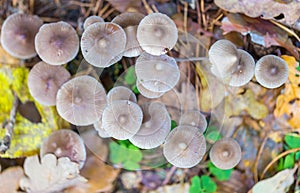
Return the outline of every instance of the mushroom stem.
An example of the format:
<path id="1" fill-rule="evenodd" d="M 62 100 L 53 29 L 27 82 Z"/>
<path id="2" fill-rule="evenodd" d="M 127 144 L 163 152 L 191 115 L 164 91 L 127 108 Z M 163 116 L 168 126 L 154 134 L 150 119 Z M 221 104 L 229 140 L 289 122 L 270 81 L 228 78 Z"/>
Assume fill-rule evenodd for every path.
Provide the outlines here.
<path id="1" fill-rule="evenodd" d="M 208 57 L 191 57 L 187 58 L 174 58 L 176 62 L 180 62 L 193 61 L 210 60 L 209 59 Z"/>
<path id="2" fill-rule="evenodd" d="M 4 153 L 3 154 L 9 149 L 12 137 L 13 130 L 14 128 L 16 113 L 18 108 L 19 102 L 19 100 L 16 93 L 14 93 L 14 97 L 13 106 L 10 112 L 10 118 L 9 120 L 4 122 L 2 127 L 6 130 L 6 133 L 3 139 L 1 140 L 0 141 L 0 153 Z"/>

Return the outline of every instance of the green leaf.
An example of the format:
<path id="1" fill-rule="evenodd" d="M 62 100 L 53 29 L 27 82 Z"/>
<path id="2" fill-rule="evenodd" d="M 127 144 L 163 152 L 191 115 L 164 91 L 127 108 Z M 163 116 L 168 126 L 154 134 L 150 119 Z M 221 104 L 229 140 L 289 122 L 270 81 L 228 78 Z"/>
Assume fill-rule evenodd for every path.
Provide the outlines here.
<path id="1" fill-rule="evenodd" d="M 200 177 L 198 176 L 194 176 L 191 180 L 191 185 L 189 189 L 189 193 L 200 193 L 201 191 L 201 186 Z"/>
<path id="2" fill-rule="evenodd" d="M 109 142 L 110 156 L 110 160 L 115 164 L 120 164 L 126 160 L 124 159 L 127 155 L 126 154 L 126 148 L 124 148 L 116 143 L 115 142 L 111 142 L 110 144 Z"/>
<path id="3" fill-rule="evenodd" d="M 171 130 L 175 128 L 176 126 L 177 128 L 177 122 L 175 120 L 171 120 Z"/>
<path id="4" fill-rule="evenodd" d="M 212 174 L 213 175 L 220 181 L 224 181 L 229 180 L 230 177 L 233 169 L 225 170 L 220 169 L 215 166 L 214 165 L 212 162 L 209 162 L 208 166 L 209 168 L 209 170 Z"/>
<path id="5" fill-rule="evenodd" d="M 294 160 L 295 155 L 294 153 L 290 153 L 292 154 L 288 154 L 286 157 L 285 155 L 283 169 L 288 169 L 293 168 L 295 163 L 295 158 Z"/>
<path id="6" fill-rule="evenodd" d="M 131 170 L 136 170 L 140 168 L 140 165 L 137 163 L 133 161 L 127 160 L 123 165 L 124 169 Z"/>
<path id="7" fill-rule="evenodd" d="M 295 148 L 299 148 L 300 146 L 300 136 L 294 133 L 290 133 L 286 134 L 284 139 L 286 143 L 291 149 Z"/>
<path id="8" fill-rule="evenodd" d="M 136 83 L 136 82 L 135 68 L 134 67 L 130 67 L 130 69 L 129 67 L 125 75 L 125 81 L 128 85 L 132 85 Z"/>
<path id="9" fill-rule="evenodd" d="M 203 189 L 205 193 L 212 193 L 216 192 L 217 188 L 217 186 L 215 182 L 208 176 L 207 175 L 203 175 L 202 177 L 201 175 L 201 181 L 202 189 Z"/>
<path id="10" fill-rule="evenodd" d="M 205 137 L 208 142 L 212 142 L 213 143 L 219 140 L 220 138 L 221 140 L 221 136 L 219 131 L 209 131 L 211 132 L 207 132 L 205 136 Z"/>
<path id="11" fill-rule="evenodd" d="M 132 85 L 131 89 L 134 93 L 135 94 L 140 94 L 139 89 L 138 91 L 137 87 L 135 83 L 134 85 Z"/>
<path id="12" fill-rule="evenodd" d="M 296 70 L 300 71 L 300 66 L 299 66 L 295 68 L 297 69 Z M 300 61 L 297 62 L 300 64 Z"/>

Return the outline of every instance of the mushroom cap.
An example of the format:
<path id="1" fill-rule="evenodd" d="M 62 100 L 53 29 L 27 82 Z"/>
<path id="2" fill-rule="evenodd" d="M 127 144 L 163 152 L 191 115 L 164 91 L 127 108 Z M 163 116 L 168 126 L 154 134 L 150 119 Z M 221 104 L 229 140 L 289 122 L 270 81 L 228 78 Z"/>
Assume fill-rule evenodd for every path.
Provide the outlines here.
<path id="1" fill-rule="evenodd" d="M 287 63 L 281 58 L 277 56 L 273 55 L 266 55 L 259 59 L 256 64 L 255 69 L 255 76 L 257 81 L 263 86 L 270 89 L 279 87 L 285 83 L 287 81 L 289 72 Z"/>
<path id="2" fill-rule="evenodd" d="M 179 80 L 180 76 L 180 72 L 175 60 L 175 59 L 166 55 L 154 56 L 144 52 L 137 58 L 135 66 L 135 70 L 137 78 L 143 86 L 147 89 L 151 91 L 158 92 L 166 92 L 170 90 L 175 87 L 175 86 Z"/>
<path id="3" fill-rule="evenodd" d="M 99 136 L 103 138 L 107 138 L 111 137 L 102 126 L 102 119 L 101 117 L 98 121 L 93 124 L 93 125 Z"/>
<path id="4" fill-rule="evenodd" d="M 41 144 L 40 153 L 41 157 L 49 153 L 55 154 L 57 158 L 64 157 L 68 157 L 70 160 L 79 164 L 80 168 L 82 168 L 85 162 L 86 158 L 86 151 L 84 143 L 81 137 L 76 133 L 71 130 L 63 129 L 55 131 L 54 131 L 48 138 L 44 140 L 42 146 Z"/>
<path id="5" fill-rule="evenodd" d="M 144 104 L 141 106 L 143 113 L 143 122 L 140 129 L 139 130 L 134 136 L 129 139 L 134 145 L 140 148 L 146 149 L 150 149 L 155 148 L 161 145 L 165 140 L 171 129 L 171 119 L 167 110 L 164 104 L 158 102 L 154 102 L 152 103 Z"/>
<path id="6" fill-rule="evenodd" d="M 210 62 L 212 63 L 211 72 L 218 77 L 225 80 L 231 77 L 232 73 L 231 69 L 234 66 L 238 63 L 238 52 L 236 47 L 234 44 L 227 40 L 218 40 L 211 46 L 208 53 Z"/>
<path id="7" fill-rule="evenodd" d="M 102 84 L 95 79 L 89 76 L 85 76 L 76 77 L 63 84 L 57 93 L 56 102 L 56 107 L 59 115 L 69 122 L 75 125 L 79 126 L 83 126 L 92 124 L 99 120 L 106 105 L 106 94 Z"/>
<path id="8" fill-rule="evenodd" d="M 124 86 L 116 86 L 118 87 L 114 87 L 108 92 L 107 97 L 107 103 L 110 104 L 114 101 L 119 100 L 127 100 L 131 101 L 135 103 L 137 103 L 137 99 L 134 93 L 128 88 Z"/>
<path id="9" fill-rule="evenodd" d="M 99 22 L 91 25 L 83 32 L 81 39 L 81 50 L 84 58 L 88 62 L 94 66 L 99 67 L 108 67 L 112 65 L 118 61 L 122 58 L 126 43 L 126 35 L 124 30 L 118 25 L 114 23 L 106 22 L 101 23 Z"/>
<path id="10" fill-rule="evenodd" d="M 43 23 L 43 21 L 37 16 L 18 13 L 15 13 L 6 18 L 2 25 L 1 34 L 1 44 L 4 50 L 14 57 L 22 59 L 27 59 L 36 56 L 36 52 L 34 43 L 34 39 L 39 30 Z"/>
<path id="11" fill-rule="evenodd" d="M 215 166 L 221 169 L 225 170 L 230 169 L 234 167 L 238 164 L 241 159 L 241 150 L 240 146 L 234 139 L 230 138 L 224 138 L 220 140 L 219 140 L 215 143 L 213 145 L 209 153 L 210 159 Z"/>
<path id="12" fill-rule="evenodd" d="M 88 29 L 86 28 L 93 24 L 99 22 L 104 22 L 104 19 L 103 18 L 99 16 L 93 15 L 94 16 L 90 16 L 85 19 L 83 26 L 84 30 Z"/>
<path id="13" fill-rule="evenodd" d="M 239 59 L 237 65 L 233 67 L 233 70 L 229 83 L 230 86 L 234 86 L 237 87 L 242 86 L 248 83 L 253 78 L 255 70 L 255 62 L 252 56 L 247 52 L 243 50 L 239 49 L 237 49 L 238 57 Z"/>
<path id="14" fill-rule="evenodd" d="M 163 153 L 168 162 L 177 167 L 184 168 L 190 168 L 196 165 L 200 162 L 204 155 L 206 151 L 206 142 L 204 136 L 198 128 L 190 126 L 178 126 L 172 130 L 166 139 L 163 149 Z"/>
<path id="15" fill-rule="evenodd" d="M 103 127 L 110 136 L 119 140 L 125 140 L 130 138 L 137 133 L 141 126 L 143 118 L 143 113 L 141 109 L 136 103 L 126 100 L 117 100 L 119 101 L 114 101 L 109 105 L 105 108 L 102 117 L 102 125 Z"/>
<path id="16" fill-rule="evenodd" d="M 207 122 L 205 117 L 200 111 L 196 110 L 191 110 L 182 114 L 180 118 L 179 125 L 186 125 L 195 127 L 199 128 L 199 129 L 202 133 L 206 130 L 207 126 Z"/>
<path id="17" fill-rule="evenodd" d="M 35 100 L 42 104 L 46 106 L 54 106 L 56 103 L 56 95 L 58 90 L 61 86 L 64 83 L 69 80 L 71 76 L 70 74 L 64 67 L 60 66 L 56 66 L 50 65 L 42 61 L 38 63 L 34 65 L 34 66 L 29 73 L 28 78 L 28 86 L 30 93 Z"/>
<path id="18" fill-rule="evenodd" d="M 141 84 L 139 80 L 136 81 L 136 86 L 141 95 L 142 95 L 147 98 L 158 98 L 162 96 L 162 95 L 166 93 L 164 92 L 155 92 L 147 89 Z"/>
<path id="19" fill-rule="evenodd" d="M 137 31 L 137 39 L 141 46 L 143 50 L 144 50 L 150 54 L 154 55 L 158 55 L 165 54 L 167 51 L 172 49 L 175 45 L 177 41 L 178 37 L 178 31 L 176 26 L 173 20 L 168 17 L 167 15 L 160 13 L 151 13 L 143 18 L 138 26 Z"/>
<path id="20" fill-rule="evenodd" d="M 61 65 L 69 62 L 75 58 L 79 50 L 79 39 L 77 33 L 73 27 L 69 24 L 65 22 L 61 21 L 60 22 L 45 24 L 41 27 L 35 38 L 35 47 L 38 54 L 41 59 L 45 62 L 52 65 Z"/>
<path id="21" fill-rule="evenodd" d="M 119 25 L 123 28 L 125 28 L 129 26 L 138 26 L 140 22 L 145 16 L 146 15 L 136 12 L 125 12 L 116 16 L 112 21 L 112 23 L 115 23 Z"/>

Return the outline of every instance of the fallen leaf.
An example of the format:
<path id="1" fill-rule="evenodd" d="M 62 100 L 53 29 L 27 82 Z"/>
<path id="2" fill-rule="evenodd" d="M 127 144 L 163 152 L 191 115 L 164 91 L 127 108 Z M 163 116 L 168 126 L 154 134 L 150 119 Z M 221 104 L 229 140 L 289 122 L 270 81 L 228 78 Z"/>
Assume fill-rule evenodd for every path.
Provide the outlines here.
<path id="1" fill-rule="evenodd" d="M 108 0 L 108 1 L 114 8 L 122 13 L 127 11 L 127 12 L 131 11 L 129 12 L 135 12 L 144 10 L 142 8 L 142 1 L 138 0 L 130 0 L 126 1 L 122 0 Z"/>
<path id="2" fill-rule="evenodd" d="M 19 182 L 20 180 L 24 175 L 23 169 L 20 167 L 10 167 L 2 172 L 0 175 L 0 192 L 3 193 L 16 193 L 18 188 L 19 188 Z"/>
<path id="3" fill-rule="evenodd" d="M 224 181 L 218 181 L 216 182 L 218 186 L 217 193 L 244 193 L 249 189 L 248 186 L 247 180 L 248 176 L 236 170 L 233 170 L 229 179 L 230 180 Z"/>
<path id="4" fill-rule="evenodd" d="M 1 45 L 0 46 L 0 65 L 8 65 L 14 67 L 16 67 L 20 65 L 20 60 L 16 58 L 15 58 L 10 55 L 3 49 Z"/>
<path id="5" fill-rule="evenodd" d="M 42 157 L 40 162 L 37 155 L 30 157 L 26 158 L 24 165 L 24 170 L 27 177 L 23 177 L 20 181 L 20 187 L 27 192 L 42 193 L 50 193 L 63 190 L 63 189 L 74 185 L 80 182 L 84 182 L 87 180 L 79 175 L 79 166 L 76 162 L 71 162 L 69 158 L 63 157 L 58 159 L 52 154 L 47 154 Z"/>
<path id="6" fill-rule="evenodd" d="M 126 173 L 122 173 L 121 178 L 120 176 L 123 185 L 124 185 L 125 188 L 129 190 L 130 189 L 137 188 L 142 179 L 141 176 L 137 175 L 139 174 L 135 172 L 124 172 Z"/>
<path id="7" fill-rule="evenodd" d="M 190 185 L 187 183 L 183 183 L 185 184 L 176 184 L 163 186 L 157 189 L 158 190 L 151 191 L 148 193 L 189 193 L 189 189 Z"/>

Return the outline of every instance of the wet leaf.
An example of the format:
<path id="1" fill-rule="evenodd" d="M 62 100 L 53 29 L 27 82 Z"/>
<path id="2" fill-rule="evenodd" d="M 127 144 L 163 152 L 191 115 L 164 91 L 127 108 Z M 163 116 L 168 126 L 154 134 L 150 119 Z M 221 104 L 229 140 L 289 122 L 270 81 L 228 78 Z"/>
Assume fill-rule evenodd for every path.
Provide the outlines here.
<path id="1" fill-rule="evenodd" d="M 1 192 L 10 193 L 16 193 L 18 188 L 19 188 L 19 181 L 24 175 L 23 169 L 20 167 L 11 167 L 3 171 L 0 175 L 0 188 Z"/>

